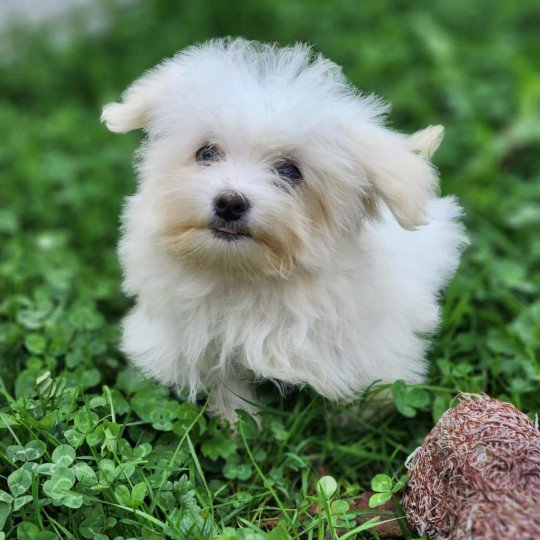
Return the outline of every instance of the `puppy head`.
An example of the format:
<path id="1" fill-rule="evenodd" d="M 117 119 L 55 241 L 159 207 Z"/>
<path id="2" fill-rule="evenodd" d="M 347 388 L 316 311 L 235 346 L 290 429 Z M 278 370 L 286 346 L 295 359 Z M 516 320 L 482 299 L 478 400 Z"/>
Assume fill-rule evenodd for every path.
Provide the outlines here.
<path id="1" fill-rule="evenodd" d="M 102 119 L 110 130 L 121 133 L 141 128 L 148 133 L 140 152 L 140 192 L 145 204 L 156 240 L 201 271 L 207 270 L 251 276 L 286 276 L 295 271 L 309 272 L 326 263 L 354 236 L 366 219 L 377 219 L 379 204 L 386 204 L 403 227 L 411 229 L 424 223 L 425 206 L 436 190 L 436 175 L 426 158 L 439 145 L 442 128 L 429 128 L 410 137 L 395 133 L 381 125 L 386 106 L 374 97 L 363 96 L 346 82 L 339 67 L 302 45 L 284 48 L 263 46 L 242 40 L 219 40 L 184 51 L 145 74 L 126 91 L 121 102 L 104 106 Z"/>

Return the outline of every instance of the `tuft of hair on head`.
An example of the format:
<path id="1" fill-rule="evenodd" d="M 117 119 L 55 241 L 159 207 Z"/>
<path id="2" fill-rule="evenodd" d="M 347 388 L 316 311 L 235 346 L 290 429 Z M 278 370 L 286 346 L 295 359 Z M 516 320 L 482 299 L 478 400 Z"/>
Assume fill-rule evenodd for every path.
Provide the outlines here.
<path id="1" fill-rule="evenodd" d="M 153 120 L 157 117 L 160 105 L 165 103 L 167 97 L 182 91 L 186 77 L 194 66 L 219 63 L 225 66 L 229 72 L 234 71 L 239 67 L 254 80 L 261 84 L 272 84 L 277 75 L 280 79 L 292 82 L 300 79 L 310 82 L 310 89 L 321 88 L 338 94 L 346 92 L 347 85 L 340 67 L 313 51 L 309 45 L 300 43 L 285 47 L 280 47 L 275 44 L 265 44 L 240 38 L 220 38 L 186 48 L 145 73 L 124 91 L 121 102 L 105 104 L 100 118 L 110 131 L 117 133 L 126 133 L 132 130 L 151 128 Z"/>

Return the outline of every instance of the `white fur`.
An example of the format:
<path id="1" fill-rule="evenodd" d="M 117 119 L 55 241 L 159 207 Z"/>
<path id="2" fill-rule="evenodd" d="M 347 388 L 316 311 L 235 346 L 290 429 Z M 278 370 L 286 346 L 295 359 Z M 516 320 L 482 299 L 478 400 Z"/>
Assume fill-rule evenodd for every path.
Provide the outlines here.
<path id="1" fill-rule="evenodd" d="M 384 128 L 382 116 L 387 109 L 377 98 L 364 96 L 348 84 L 337 66 L 301 45 L 285 48 L 258 45 L 242 40 L 219 40 L 188 49 L 150 71 L 126 90 L 122 103 L 105 106 L 102 118 L 113 132 L 144 128 L 148 135 L 140 152 L 138 193 L 128 199 L 123 218 L 123 235 L 119 249 L 126 293 L 136 298 L 136 305 L 124 321 L 122 349 L 146 374 L 165 385 L 188 389 L 191 398 L 212 388 L 212 411 L 234 421 L 236 408 L 255 410 L 251 382 L 265 378 L 284 384 L 308 384 L 328 399 L 351 399 L 374 380 L 420 382 L 425 377 L 427 337 L 436 330 L 439 318 L 438 296 L 456 269 L 466 238 L 458 221 L 461 209 L 453 198 L 436 198 L 437 176 L 427 158 L 439 145 L 443 129 L 437 126 L 408 137 Z M 212 200 L 221 190 L 240 190 L 251 202 L 248 225 L 252 238 L 229 242 L 214 237 L 208 228 L 212 215 Z M 274 166 L 284 159 L 295 161 L 305 177 L 299 186 L 293 188 L 277 176 Z M 223 159 L 206 167 L 195 161 L 196 150 L 209 141 L 223 149 Z"/>

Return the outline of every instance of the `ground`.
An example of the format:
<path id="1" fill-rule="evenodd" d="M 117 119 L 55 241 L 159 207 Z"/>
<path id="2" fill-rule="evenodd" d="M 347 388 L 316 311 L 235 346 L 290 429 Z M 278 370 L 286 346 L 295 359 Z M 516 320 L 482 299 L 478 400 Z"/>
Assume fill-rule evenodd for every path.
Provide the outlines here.
<path id="1" fill-rule="evenodd" d="M 0 119 L 3 135 L 0 151 L 0 522 L 5 538 L 118 538 L 356 538 L 370 538 L 375 529 L 357 530 L 368 505 L 357 503 L 376 475 L 386 474 L 396 482 L 405 473 L 404 462 L 460 391 L 486 393 L 511 402 L 532 417 L 540 411 L 540 233 L 540 42 L 537 37 L 540 14 L 538 2 L 458 1 L 381 2 L 284 0 L 173 2 L 153 1 L 108 8 L 111 22 L 85 34 L 83 17 L 68 22 L 73 40 L 58 39 L 59 28 L 28 33 L 20 28 L 1 38 L 12 45 L 0 64 Z M 126 85 L 145 69 L 189 43 L 227 34 L 280 42 L 307 41 L 340 64 L 353 83 L 392 102 L 391 126 L 409 132 L 437 122 L 446 125 L 446 137 L 435 158 L 445 194 L 455 193 L 462 202 L 472 243 L 444 300 L 444 321 L 430 353 L 430 382 L 416 387 L 393 386 L 395 405 L 378 411 L 379 386 L 363 395 L 351 406 L 331 405 L 306 388 L 283 397 L 270 385 L 260 388 L 266 407 L 261 432 L 244 416 L 235 435 L 204 414 L 205 399 L 196 406 L 182 402 L 164 390 L 137 377 L 117 349 L 118 321 L 130 305 L 120 291 L 120 275 L 115 249 L 121 200 L 135 188 L 130 157 L 141 137 L 137 134 L 114 138 L 99 122 L 100 105 L 117 98 Z M 384 490 L 384 477 L 378 476 L 374 486 Z M 374 509 L 384 521 L 390 514 Z"/>

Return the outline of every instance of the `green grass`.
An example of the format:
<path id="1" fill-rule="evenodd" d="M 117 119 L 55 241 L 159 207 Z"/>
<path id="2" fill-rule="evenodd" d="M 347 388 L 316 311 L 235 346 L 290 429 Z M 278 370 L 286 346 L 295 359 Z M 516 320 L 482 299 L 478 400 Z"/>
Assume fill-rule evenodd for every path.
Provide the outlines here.
<path id="1" fill-rule="evenodd" d="M 387 474 L 395 483 L 404 472 L 404 459 L 423 439 L 458 391 L 485 392 L 513 403 L 530 415 L 540 412 L 540 76 L 539 8 L 536 1 L 448 1 L 260 1 L 147 2 L 113 16 L 113 25 L 98 33 L 61 42 L 54 31 L 16 32 L 10 37 L 12 58 L 2 64 L 0 79 L 0 330 L 0 537 L 42 539 L 205 538 L 370 538 L 374 530 L 357 530 L 357 518 L 374 511 L 352 505 L 376 475 Z M 243 417 L 236 435 L 205 415 L 203 406 L 184 403 L 133 373 L 117 350 L 118 321 L 130 305 L 120 292 L 120 275 L 115 249 L 121 200 L 135 189 L 130 157 L 141 136 L 114 137 L 99 124 L 100 105 L 113 99 L 145 69 L 189 43 L 228 34 L 281 42 L 307 41 L 342 65 L 352 82 L 393 102 L 392 125 L 409 132 L 437 122 L 446 125 L 446 138 L 434 160 L 442 175 L 442 191 L 460 196 L 472 242 L 445 300 L 444 323 L 430 353 L 430 382 L 414 389 L 395 384 L 396 407 L 377 411 L 377 387 L 350 406 L 332 405 L 305 388 L 282 398 L 270 384 L 259 389 L 268 408 L 262 416 L 263 430 L 258 432 L 249 417 Z M 386 493 L 388 479 L 378 476 L 373 483 Z M 359 414 L 367 403 L 374 415 Z M 375 509 L 381 520 L 393 517 Z"/>

